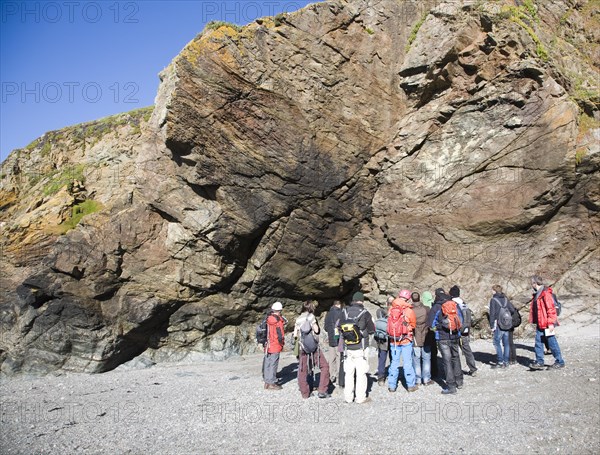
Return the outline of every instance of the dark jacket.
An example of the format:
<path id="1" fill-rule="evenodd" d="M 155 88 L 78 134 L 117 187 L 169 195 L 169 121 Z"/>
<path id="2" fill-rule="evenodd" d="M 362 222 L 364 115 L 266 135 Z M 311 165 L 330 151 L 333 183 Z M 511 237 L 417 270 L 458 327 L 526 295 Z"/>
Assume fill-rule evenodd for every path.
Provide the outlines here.
<path id="1" fill-rule="evenodd" d="M 452 297 L 446 294 L 436 294 L 435 300 L 428 317 L 427 325 L 435 331 L 435 337 L 437 341 L 450 340 L 457 340 L 461 337 L 460 331 L 452 334 L 442 326 L 441 321 L 443 317 L 441 306 L 445 302 L 449 300 L 452 301 Z M 459 308 L 457 306 L 457 313 L 462 322 L 462 315 Z"/>
<path id="2" fill-rule="evenodd" d="M 338 346 L 338 339 L 336 341 L 335 330 L 342 315 L 342 309 L 335 306 L 332 306 L 326 316 L 324 324 L 324 328 L 327 333 L 329 346 L 333 347 Z"/>
<path id="3" fill-rule="evenodd" d="M 364 310 L 364 312 L 355 322 L 362 334 L 364 340 L 360 343 L 355 345 L 347 345 L 345 349 L 352 350 L 356 350 L 365 349 L 369 344 L 369 335 L 372 335 L 375 331 L 375 326 L 370 312 L 365 309 L 362 303 L 353 302 L 353 303 L 344 309 L 350 318 L 354 318 Z M 344 315 L 342 311 L 340 318 L 340 322 L 344 320 Z"/>
<path id="4" fill-rule="evenodd" d="M 415 314 L 416 318 L 416 327 L 414 333 L 414 346 L 419 347 L 424 346 L 426 337 L 429 331 L 428 319 L 430 311 L 430 309 L 422 304 L 422 302 L 413 302 L 413 310 Z"/>
<path id="5" fill-rule="evenodd" d="M 506 306 L 508 309 L 511 315 L 516 311 L 514 307 L 508 298 L 502 293 L 495 293 L 489 303 L 489 318 L 490 328 L 494 329 L 500 312 L 501 306 Z"/>

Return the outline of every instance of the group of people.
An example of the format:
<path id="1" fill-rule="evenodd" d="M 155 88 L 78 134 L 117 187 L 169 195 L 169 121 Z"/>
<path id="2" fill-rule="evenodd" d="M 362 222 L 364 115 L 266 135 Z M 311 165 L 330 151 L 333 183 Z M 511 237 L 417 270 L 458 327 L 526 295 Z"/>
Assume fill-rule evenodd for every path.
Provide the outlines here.
<path id="1" fill-rule="evenodd" d="M 389 392 L 396 392 L 400 381 L 400 359 L 407 392 L 414 392 L 421 386 L 428 386 L 434 383 L 432 378 L 440 378 L 437 362 L 438 350 L 441 354 L 445 385 L 441 394 L 454 394 L 463 387 L 463 375 L 476 376 L 478 369 L 470 344 L 473 314 L 461 297 L 459 285 L 454 285 L 446 292 L 440 287 L 433 293 L 426 291 L 421 294 L 404 289 L 395 297 L 388 297 L 385 308 L 378 308 L 375 321 L 364 305 L 364 295 L 360 291 L 355 293 L 350 304 L 344 307 L 341 301 L 335 301 L 326 317 L 322 331 L 314 313 L 316 304 L 309 301 L 304 303 L 302 313 L 296 320 L 293 333 L 294 349 L 298 359 L 298 383 L 303 399 L 312 395 L 309 378 L 316 367 L 320 369 L 320 379 L 317 387 L 318 398 L 327 398 L 330 383 L 343 388 L 345 402 L 365 403 L 371 400 L 367 395 L 369 366 L 367 348 L 373 335 L 378 351 L 377 381 L 380 386 L 387 386 Z M 555 363 L 549 368 L 562 368 L 565 364 L 553 329 L 559 324 L 552 287 L 545 286 L 541 277 L 535 275 L 530 279 L 533 291 L 529 314 L 529 322 L 535 325 L 535 360 L 529 365 L 532 370 L 544 369 L 544 343 L 555 358 Z M 516 351 L 513 340 L 514 327 L 520 324 L 520 316 L 499 285 L 494 285 L 489 305 L 489 322 L 498 361 L 491 368 L 505 368 L 516 362 Z M 266 318 L 267 336 L 264 345 L 263 377 L 265 389 L 280 390 L 277 378 L 279 356 L 284 347 L 286 319 L 282 315 L 283 304 L 275 302 Z M 460 357 L 461 350 L 469 370 L 463 373 Z M 386 362 L 390 360 L 386 377 Z"/>

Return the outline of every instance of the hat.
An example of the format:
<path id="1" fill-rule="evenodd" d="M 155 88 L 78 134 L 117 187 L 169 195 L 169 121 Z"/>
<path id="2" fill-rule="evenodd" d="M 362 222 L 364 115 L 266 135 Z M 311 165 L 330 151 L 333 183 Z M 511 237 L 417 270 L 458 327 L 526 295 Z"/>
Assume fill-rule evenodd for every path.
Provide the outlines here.
<path id="1" fill-rule="evenodd" d="M 450 288 L 449 293 L 451 297 L 459 297 L 460 295 L 460 288 L 456 285 L 455 285 Z"/>
<path id="2" fill-rule="evenodd" d="M 352 302 L 363 302 L 364 300 L 364 294 L 361 292 L 355 292 L 352 298 Z"/>
<path id="3" fill-rule="evenodd" d="M 444 292 L 443 288 L 438 288 L 436 289 L 435 290 L 435 294 L 436 296 L 440 296 L 445 294 L 445 290 Z"/>
<path id="4" fill-rule="evenodd" d="M 281 302 L 278 301 L 274 303 L 271 308 L 274 311 L 281 311 L 283 307 Z"/>
<path id="5" fill-rule="evenodd" d="M 404 289 L 399 292 L 398 297 L 406 300 L 410 300 L 411 298 L 411 293 L 409 290 L 405 289 Z"/>
<path id="6" fill-rule="evenodd" d="M 424 291 L 421 296 L 423 304 L 426 306 L 431 308 L 432 304 L 434 301 L 434 299 L 430 291 Z"/>

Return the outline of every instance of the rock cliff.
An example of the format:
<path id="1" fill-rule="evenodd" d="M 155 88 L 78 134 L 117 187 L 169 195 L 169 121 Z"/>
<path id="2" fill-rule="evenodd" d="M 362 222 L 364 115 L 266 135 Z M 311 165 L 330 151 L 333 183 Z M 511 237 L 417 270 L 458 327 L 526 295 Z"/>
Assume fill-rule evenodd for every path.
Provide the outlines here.
<path id="1" fill-rule="evenodd" d="M 322 308 L 360 288 L 375 305 L 402 287 L 423 290 L 458 283 L 478 315 L 481 329 L 491 286 L 500 283 L 525 313 L 529 274 L 540 273 L 552 283 L 565 303 L 565 316 L 574 324 L 598 323 L 600 178 L 599 111 L 600 12 L 596 1 L 419 2 L 332 0 L 286 15 L 261 19 L 243 28 L 213 23 L 191 41 L 164 71 L 154 107 L 50 133 L 11 154 L 4 164 L 0 200 L 3 236 L 0 358 L 2 373 L 69 371 L 103 372 L 143 353 L 154 361 L 217 357 L 250 350 L 254 322 L 275 299 L 283 301 L 290 317 L 304 299 L 318 299 Z"/>

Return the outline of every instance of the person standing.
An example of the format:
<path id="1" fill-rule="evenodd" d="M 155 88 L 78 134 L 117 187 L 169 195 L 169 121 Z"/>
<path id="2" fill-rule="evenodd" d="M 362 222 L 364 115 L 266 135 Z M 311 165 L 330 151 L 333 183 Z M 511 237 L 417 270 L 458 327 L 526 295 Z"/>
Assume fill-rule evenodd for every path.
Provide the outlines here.
<path id="1" fill-rule="evenodd" d="M 411 299 L 413 303 L 413 309 L 416 319 L 416 326 L 414 332 L 413 361 L 416 379 L 416 386 L 422 384 L 426 386 L 432 384 L 431 375 L 431 352 L 430 345 L 427 344 L 427 336 L 431 333 L 427 324 L 430 308 L 424 306 L 420 299 L 420 294 L 414 291 L 411 295 Z"/>
<path id="2" fill-rule="evenodd" d="M 413 346 L 414 330 L 416 326 L 416 318 L 410 302 L 411 296 L 411 292 L 405 289 L 400 291 L 397 298 L 393 301 L 388 317 L 388 326 L 387 330 L 392 358 L 388 374 L 388 391 L 395 392 L 397 388 L 400 364 L 400 359 L 402 356 L 404 375 L 408 392 L 413 392 L 417 390 L 416 379 L 413 364 Z"/>
<path id="3" fill-rule="evenodd" d="M 267 342 L 265 343 L 264 350 L 263 368 L 264 388 L 271 390 L 281 390 L 282 386 L 277 383 L 276 375 L 281 351 L 283 350 L 284 344 L 284 334 L 286 319 L 281 315 L 282 309 L 282 303 L 278 301 L 272 305 L 270 314 L 266 317 L 267 329 Z"/>
<path id="4" fill-rule="evenodd" d="M 470 346 L 470 333 L 472 318 L 472 313 L 470 309 L 460 296 L 460 289 L 457 284 L 450 288 L 449 293 L 452 298 L 457 304 L 463 316 L 463 325 L 459 342 L 463 354 L 467 365 L 469 369 L 469 376 L 476 376 L 477 368 L 475 358 Z"/>
<path id="5" fill-rule="evenodd" d="M 299 338 L 299 344 L 298 385 L 303 398 L 309 398 L 311 394 L 311 386 L 308 382 L 308 377 L 312 372 L 314 367 L 318 364 L 320 371 L 320 377 L 318 389 L 318 398 L 328 398 L 327 390 L 329 385 L 329 366 L 322 351 L 319 347 L 318 336 L 320 332 L 320 328 L 317 320 L 314 314 L 315 304 L 310 301 L 306 301 L 303 305 L 304 312 L 297 318 L 294 329 L 294 337 Z"/>
<path id="6" fill-rule="evenodd" d="M 378 385 L 382 386 L 385 385 L 385 381 L 386 377 L 385 372 L 386 361 L 389 356 L 389 341 L 387 333 L 387 323 L 388 313 L 394 298 L 389 296 L 386 302 L 386 308 L 381 308 L 377 309 L 377 318 L 375 324 L 375 340 L 377 344 L 378 360 L 378 364 L 377 375 Z"/>
<path id="7" fill-rule="evenodd" d="M 454 322 L 450 325 L 449 319 L 462 319 L 460 311 L 456 303 L 452 299 L 441 287 L 435 290 L 435 301 L 429 316 L 428 324 L 431 329 L 435 331 L 435 336 L 438 343 L 438 348 L 441 353 L 445 372 L 445 379 L 447 387 L 442 390 L 442 394 L 454 394 L 459 389 L 463 387 L 463 376 L 460 359 L 459 350 L 459 345 L 460 331 L 453 328 L 458 324 Z"/>
<path id="8" fill-rule="evenodd" d="M 342 310 L 342 315 L 339 328 L 344 344 L 344 362 L 345 377 L 344 398 L 347 403 L 355 402 L 359 404 L 368 402 L 372 399 L 366 396 L 368 384 L 367 374 L 369 369 L 367 351 L 369 336 L 375 332 L 375 327 L 371 315 L 364 307 L 364 296 L 361 292 L 357 292 L 353 295 L 351 304 Z"/>
<path id="9" fill-rule="evenodd" d="M 489 303 L 489 319 L 490 327 L 493 333 L 493 338 L 497 356 L 497 364 L 491 366 L 493 368 L 507 368 L 509 364 L 510 353 L 509 338 L 509 331 L 512 327 L 512 315 L 515 309 L 511 302 L 504 294 L 500 285 L 495 285 L 492 287 L 493 295 Z"/>
<path id="10" fill-rule="evenodd" d="M 430 329 L 428 335 L 426 338 L 426 343 L 430 346 L 431 356 L 431 377 L 435 378 L 439 377 L 438 364 L 438 354 L 437 345 L 435 337 L 435 333 Z M 432 293 L 429 291 L 424 291 L 421 296 L 421 299 L 425 307 L 431 308 L 433 304 L 434 300 Z"/>
<path id="11" fill-rule="evenodd" d="M 534 291 L 530 307 L 529 322 L 536 326 L 535 345 L 535 361 L 530 364 L 531 369 L 538 370 L 544 368 L 544 345 L 542 339 L 542 335 L 546 336 L 550 350 L 555 359 L 555 363 L 549 368 L 559 369 L 565 367 L 565 362 L 562 356 L 560 348 L 554 332 L 555 328 L 559 323 L 555 307 L 552 288 L 544 285 L 542 277 L 535 275 L 531 278 L 531 284 Z"/>
<path id="12" fill-rule="evenodd" d="M 340 372 L 340 360 L 341 354 L 338 348 L 339 342 L 339 336 L 338 325 L 342 312 L 342 302 L 339 300 L 335 300 L 325 319 L 324 328 L 327 335 L 327 345 L 324 350 L 327 362 L 329 364 L 330 380 L 332 384 L 336 383 L 338 375 Z"/>

